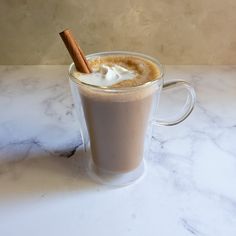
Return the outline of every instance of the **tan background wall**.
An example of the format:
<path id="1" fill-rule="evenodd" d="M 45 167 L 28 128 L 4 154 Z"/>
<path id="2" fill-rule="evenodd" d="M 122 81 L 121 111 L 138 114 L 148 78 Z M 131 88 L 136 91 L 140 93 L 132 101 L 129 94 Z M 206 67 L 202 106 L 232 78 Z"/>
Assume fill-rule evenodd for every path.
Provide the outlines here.
<path id="1" fill-rule="evenodd" d="M 65 28 L 71 28 L 86 53 L 109 50 L 127 50 L 143 52 L 159 58 L 164 64 L 236 64 L 236 0 L 119 0 L 15 0 L 0 0 L 0 64 L 67 64 L 71 61 L 57 33 Z"/>

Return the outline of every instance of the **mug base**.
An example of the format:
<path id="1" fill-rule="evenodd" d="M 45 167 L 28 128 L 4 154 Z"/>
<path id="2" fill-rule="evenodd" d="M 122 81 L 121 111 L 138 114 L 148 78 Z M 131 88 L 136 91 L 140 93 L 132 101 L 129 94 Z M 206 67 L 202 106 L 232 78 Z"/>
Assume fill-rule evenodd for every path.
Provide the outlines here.
<path id="1" fill-rule="evenodd" d="M 116 173 L 109 171 L 107 171 L 97 167 L 94 163 L 92 159 L 93 158 L 89 158 L 87 169 L 88 176 L 94 181 L 97 183 L 113 187 L 122 187 L 127 186 L 136 182 L 141 179 L 144 175 L 146 168 L 146 164 L 144 160 L 141 163 L 137 168 L 129 172 L 123 173 Z"/>

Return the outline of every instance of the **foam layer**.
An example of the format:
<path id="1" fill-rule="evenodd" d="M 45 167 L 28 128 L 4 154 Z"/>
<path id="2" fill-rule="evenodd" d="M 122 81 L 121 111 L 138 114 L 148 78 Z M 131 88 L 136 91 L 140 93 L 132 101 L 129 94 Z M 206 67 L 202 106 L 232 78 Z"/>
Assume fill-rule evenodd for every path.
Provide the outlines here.
<path id="1" fill-rule="evenodd" d="M 118 55 L 120 56 L 112 55 L 114 56 L 108 56 L 98 57 L 88 61 L 94 73 L 89 74 L 85 74 L 77 72 L 76 71 L 72 72 L 73 76 L 74 77 L 83 82 L 89 84 L 105 87 L 117 88 L 122 87 L 134 87 L 156 79 L 160 76 L 160 71 L 156 64 L 146 59 L 140 57 L 134 56 Z"/>
<path id="2" fill-rule="evenodd" d="M 93 73 L 89 74 L 83 74 L 79 73 L 78 76 L 75 71 L 74 76 L 75 76 L 79 78 L 79 80 L 87 84 L 99 86 L 104 87 L 108 87 L 118 83 L 122 81 L 134 79 L 136 77 L 136 73 L 121 66 L 115 64 L 115 65 L 100 64 L 98 70 L 93 70 Z"/>

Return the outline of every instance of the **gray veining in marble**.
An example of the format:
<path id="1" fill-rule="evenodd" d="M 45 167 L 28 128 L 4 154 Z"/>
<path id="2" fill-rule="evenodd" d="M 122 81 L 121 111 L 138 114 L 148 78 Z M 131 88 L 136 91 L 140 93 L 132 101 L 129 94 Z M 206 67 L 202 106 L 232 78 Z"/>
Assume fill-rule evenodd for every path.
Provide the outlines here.
<path id="1" fill-rule="evenodd" d="M 236 66 L 167 66 L 166 79 L 185 79 L 193 84 L 197 93 L 197 102 L 195 110 L 186 121 L 175 127 L 158 127 L 154 130 L 150 156 L 146 157 L 148 170 L 143 180 L 127 188 L 109 189 L 91 182 L 86 175 L 80 138 L 69 89 L 66 66 L 0 66 L 0 220 L 0 235 L 95 235 L 159 235 L 236 236 Z M 178 103 L 182 101 L 181 94 L 163 94 L 161 110 L 163 115 L 173 112 L 178 108 Z"/>

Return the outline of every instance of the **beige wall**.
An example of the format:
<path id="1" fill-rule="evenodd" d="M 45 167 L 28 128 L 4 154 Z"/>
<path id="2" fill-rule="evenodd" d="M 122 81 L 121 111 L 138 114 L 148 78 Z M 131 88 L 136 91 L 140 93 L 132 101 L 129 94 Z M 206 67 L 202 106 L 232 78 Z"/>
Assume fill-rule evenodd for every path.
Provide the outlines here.
<path id="1" fill-rule="evenodd" d="M 169 64 L 236 64 L 236 0 L 119 0 L 14 0 L 0 0 L 0 64 L 68 64 L 70 59 L 57 32 L 65 28 L 71 28 L 86 53 L 109 50 L 128 50 L 146 53 L 159 58 L 162 63 Z"/>

